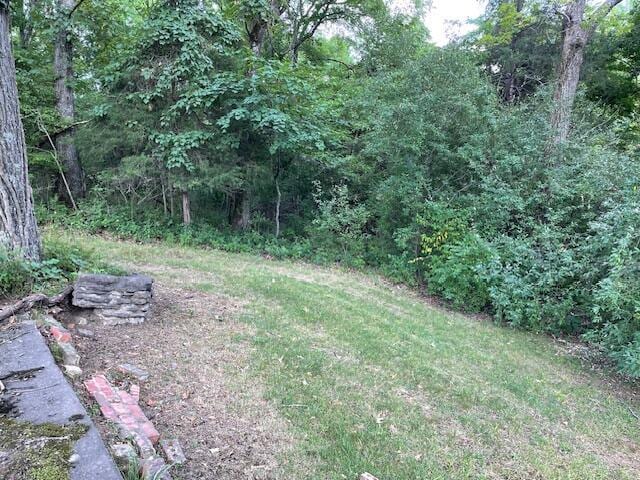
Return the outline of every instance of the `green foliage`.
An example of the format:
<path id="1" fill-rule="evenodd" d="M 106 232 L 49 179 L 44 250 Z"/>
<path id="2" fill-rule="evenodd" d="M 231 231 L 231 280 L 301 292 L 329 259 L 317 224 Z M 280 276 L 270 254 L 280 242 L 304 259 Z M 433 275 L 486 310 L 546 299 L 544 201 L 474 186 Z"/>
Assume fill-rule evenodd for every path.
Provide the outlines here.
<path id="1" fill-rule="evenodd" d="M 29 290 L 32 284 L 32 265 L 22 259 L 13 253 L 4 250 L 0 250 L 0 298 L 9 296 L 15 293 L 19 294 Z"/>
<path id="2" fill-rule="evenodd" d="M 592 232 L 594 243 L 589 250 L 594 250 L 603 263 L 601 267 L 606 272 L 596 286 L 594 294 L 593 317 L 594 327 L 584 335 L 587 339 L 598 343 L 607 350 L 623 372 L 635 377 L 640 376 L 640 281 L 640 215 L 638 188 L 634 186 L 627 201 L 616 206 L 592 224 Z"/>
<path id="3" fill-rule="evenodd" d="M 494 254 L 488 244 L 476 234 L 469 234 L 456 241 L 444 245 L 440 254 L 432 259 L 429 266 L 428 281 L 429 290 L 452 302 L 456 307 L 473 312 L 483 311 L 490 303 L 488 279 L 480 274 L 482 270 L 491 260 Z"/>
<path id="4" fill-rule="evenodd" d="M 320 184 L 316 182 L 316 190 L 314 197 L 318 206 L 318 214 L 312 223 L 312 237 L 322 248 L 326 248 L 330 251 L 338 252 L 338 258 L 352 265 L 360 263 L 368 235 L 365 228 L 370 215 L 365 206 L 354 201 L 349 195 L 348 188 L 344 185 L 336 185 L 325 195 Z"/>
<path id="5" fill-rule="evenodd" d="M 89 271 L 109 273 L 123 273 L 119 270 L 111 267 L 100 260 L 94 251 L 76 245 L 70 246 L 52 236 L 45 238 L 43 249 L 43 259 L 37 262 L 25 260 L 15 253 L 0 249 L 0 298 L 4 298 L 24 295 L 33 291 L 40 291 L 51 292 L 60 288 L 63 284 L 73 280 L 76 274 L 81 271 Z"/>
<path id="6" fill-rule="evenodd" d="M 559 5 L 553 0 L 498 0 L 488 2 L 487 11 L 477 32 L 471 34 L 472 43 L 482 49 L 481 63 L 497 88 L 501 99 L 507 103 L 512 103 L 536 93 L 540 87 L 554 78 L 556 60 L 559 54 L 561 23 L 560 16 L 556 14 Z"/>
<path id="7" fill-rule="evenodd" d="M 491 0 L 476 32 L 456 44 L 441 49 L 429 43 L 419 1 L 414 11 L 395 15 L 380 1 L 279 4 L 256 0 L 217 3 L 176 0 L 159 2 L 109 0 L 83 3 L 65 23 L 74 44 L 75 91 L 80 125 L 73 131 L 91 191 L 76 213 L 60 206 L 54 197 L 57 168 L 44 133 L 65 128 L 54 109 L 52 47 L 56 23 L 44 3 L 36 2 L 33 12 L 14 7 L 12 23 L 23 115 L 40 218 L 47 223 L 146 242 L 161 240 L 169 243 L 375 268 L 395 280 L 425 288 L 465 310 L 493 312 L 497 321 L 537 331 L 580 336 L 604 349 L 624 372 L 640 377 L 638 298 L 638 203 L 640 132 L 638 117 L 638 46 L 640 18 L 638 6 L 607 17 L 589 43 L 569 141 L 560 148 L 550 142 L 549 112 L 561 36 L 561 21 L 555 0 Z M 96 266 L 82 253 L 50 244 L 43 264 L 27 265 L 6 254 L 3 258 L 2 292 L 26 291 Z M 314 25 L 327 23 L 322 12 L 350 23 L 350 35 L 315 36 Z M 189 199 L 192 225 L 182 226 L 182 199 Z M 291 49 L 304 36 L 296 63 Z M 259 50 L 250 31 L 264 35 Z M 34 35 L 22 41 L 32 26 Z"/>

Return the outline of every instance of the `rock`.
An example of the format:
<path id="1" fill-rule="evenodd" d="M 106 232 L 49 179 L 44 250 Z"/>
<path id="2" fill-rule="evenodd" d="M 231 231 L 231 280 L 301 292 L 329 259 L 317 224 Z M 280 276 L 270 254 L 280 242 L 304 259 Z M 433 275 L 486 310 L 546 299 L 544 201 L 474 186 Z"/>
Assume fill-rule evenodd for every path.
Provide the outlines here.
<path id="1" fill-rule="evenodd" d="M 84 326 L 88 324 L 89 323 L 87 318 L 83 316 L 75 316 L 75 321 L 77 325 Z"/>
<path id="2" fill-rule="evenodd" d="M 134 432 L 132 435 L 138 447 L 139 452 L 141 457 L 144 459 L 150 458 L 156 455 L 156 451 L 154 447 L 152 442 L 147 437 L 143 435 L 138 432 Z"/>
<path id="3" fill-rule="evenodd" d="M 172 465 L 182 465 L 186 462 L 186 458 L 183 451 L 181 446 L 179 440 L 175 439 L 164 439 L 160 441 L 160 445 L 164 454 L 168 461 Z"/>
<path id="4" fill-rule="evenodd" d="M 57 343 L 62 353 L 62 363 L 66 366 L 73 366 L 78 367 L 80 362 L 80 357 L 73 345 L 70 343 Z"/>
<path id="5" fill-rule="evenodd" d="M 168 471 L 169 468 L 161 457 L 157 456 L 153 456 L 143 461 L 142 470 L 142 478 L 145 480 L 171 480 L 171 477 Z"/>
<path id="6" fill-rule="evenodd" d="M 49 315 L 45 315 L 42 317 L 42 321 L 46 327 L 56 327 L 62 329 L 64 329 L 63 325 L 54 318 L 53 316 Z"/>
<path id="7" fill-rule="evenodd" d="M 80 367 L 73 365 L 63 365 L 64 372 L 68 377 L 72 378 L 76 378 L 82 375 L 82 370 Z"/>
<path id="8" fill-rule="evenodd" d="M 140 389 L 138 385 L 134 384 L 133 383 L 130 387 L 128 395 L 125 396 L 123 400 L 129 401 L 129 402 L 137 404 L 139 403 Z"/>
<path id="9" fill-rule="evenodd" d="M 69 343 L 71 340 L 71 335 L 69 331 L 65 328 L 61 326 L 50 326 L 49 332 L 57 343 Z"/>
<path id="10" fill-rule="evenodd" d="M 78 335 L 88 338 L 93 338 L 95 335 L 94 331 L 90 330 L 90 329 L 78 327 L 76 331 Z"/>
<path id="11" fill-rule="evenodd" d="M 369 473 L 365 472 L 366 473 L 361 474 L 359 478 L 359 480 L 378 480 L 378 478 Z"/>
<path id="12" fill-rule="evenodd" d="M 75 285 L 78 289 L 100 293 L 116 291 L 129 293 L 144 292 L 151 292 L 153 281 L 150 277 L 143 275 L 120 276 L 97 274 L 80 274 Z"/>
<path id="13" fill-rule="evenodd" d="M 146 381 L 149 377 L 149 373 L 147 371 L 129 363 L 125 363 L 118 366 L 118 370 L 123 373 L 134 377 L 138 380 L 142 382 Z"/>
<path id="14" fill-rule="evenodd" d="M 110 447 L 111 452 L 114 459 L 120 470 L 125 471 L 127 470 L 132 462 L 132 460 L 137 458 L 136 452 L 132 445 L 125 443 L 120 443 L 116 444 L 112 444 Z"/>
<path id="15" fill-rule="evenodd" d="M 143 323 L 145 319 L 144 317 L 130 317 L 126 318 L 112 317 L 106 317 L 99 314 L 98 315 L 102 320 L 102 324 L 105 326 L 113 326 L 129 324 L 130 325 L 135 325 Z"/>

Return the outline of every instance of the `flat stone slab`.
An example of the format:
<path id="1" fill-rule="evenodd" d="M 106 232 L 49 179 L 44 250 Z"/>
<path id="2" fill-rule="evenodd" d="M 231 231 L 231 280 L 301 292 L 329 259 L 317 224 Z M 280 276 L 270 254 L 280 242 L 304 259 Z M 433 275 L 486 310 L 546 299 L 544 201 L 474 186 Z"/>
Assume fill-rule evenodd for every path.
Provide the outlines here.
<path id="1" fill-rule="evenodd" d="M 43 338 L 33 323 L 21 323 L 0 331 L 0 378 L 10 372 L 43 367 L 29 378 L 5 380 L 7 389 L 4 396 L 12 399 L 20 413 L 15 419 L 41 424 L 46 423 L 69 424 L 75 421 L 87 425 L 89 431 L 74 445 L 74 453 L 79 456 L 78 462 L 70 469 L 70 480 L 122 480 L 122 476 L 108 452 L 95 426 L 73 390 L 56 364 Z"/>
<path id="2" fill-rule="evenodd" d="M 144 275 L 138 275 L 120 276 L 96 274 L 80 274 L 76 281 L 76 287 L 89 291 L 106 292 L 116 291 L 127 292 L 151 291 L 153 282 L 152 278 Z"/>

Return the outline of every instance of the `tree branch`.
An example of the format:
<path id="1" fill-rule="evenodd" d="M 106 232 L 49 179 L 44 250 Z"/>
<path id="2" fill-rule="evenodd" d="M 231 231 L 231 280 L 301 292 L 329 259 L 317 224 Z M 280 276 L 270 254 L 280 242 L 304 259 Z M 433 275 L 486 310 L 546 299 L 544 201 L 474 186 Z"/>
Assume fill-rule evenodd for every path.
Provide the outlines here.
<path id="1" fill-rule="evenodd" d="M 590 17 L 589 20 L 590 27 L 587 29 L 590 37 L 594 32 L 598 26 L 611 11 L 619 4 L 624 0 L 607 0 L 595 10 Z"/>
<path id="2" fill-rule="evenodd" d="M 50 297 L 43 294 L 34 294 L 28 296 L 16 303 L 0 310 L 0 321 L 2 321 L 17 314 L 27 312 L 37 305 L 48 306 L 52 306 L 60 304 L 70 296 L 74 289 L 73 285 L 69 285 L 60 293 L 54 296 Z"/>
<path id="3" fill-rule="evenodd" d="M 73 8 L 69 11 L 68 16 L 69 17 L 71 17 L 76 10 L 80 7 L 85 0 L 78 0 L 78 1 Z"/>

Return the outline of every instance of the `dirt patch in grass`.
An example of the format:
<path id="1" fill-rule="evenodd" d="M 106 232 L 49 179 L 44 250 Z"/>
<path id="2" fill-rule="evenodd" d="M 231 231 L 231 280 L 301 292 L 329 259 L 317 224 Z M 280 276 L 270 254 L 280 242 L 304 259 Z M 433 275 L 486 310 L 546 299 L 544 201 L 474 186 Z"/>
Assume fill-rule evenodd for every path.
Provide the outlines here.
<path id="1" fill-rule="evenodd" d="M 188 460 L 187 465 L 173 471 L 175 479 L 281 479 L 280 460 L 293 443 L 285 422 L 263 397 L 263 388 L 258 379 L 248 374 L 250 345 L 246 338 L 252 333 L 246 325 L 235 320 L 242 306 L 229 298 L 191 290 L 188 285 L 177 287 L 174 280 L 157 280 L 154 289 L 154 307 L 150 318 L 143 325 L 114 327 L 88 326 L 95 331 L 95 338 L 74 337 L 86 376 L 104 371 L 115 383 L 127 381 L 117 370 L 118 364 L 131 363 L 150 372 L 150 378 L 141 384 L 141 406 L 163 436 L 180 440 Z M 113 435 L 113 429 L 97 416 L 97 423 L 107 436 Z M 185 282 L 198 281 L 196 276 L 178 279 Z"/>

